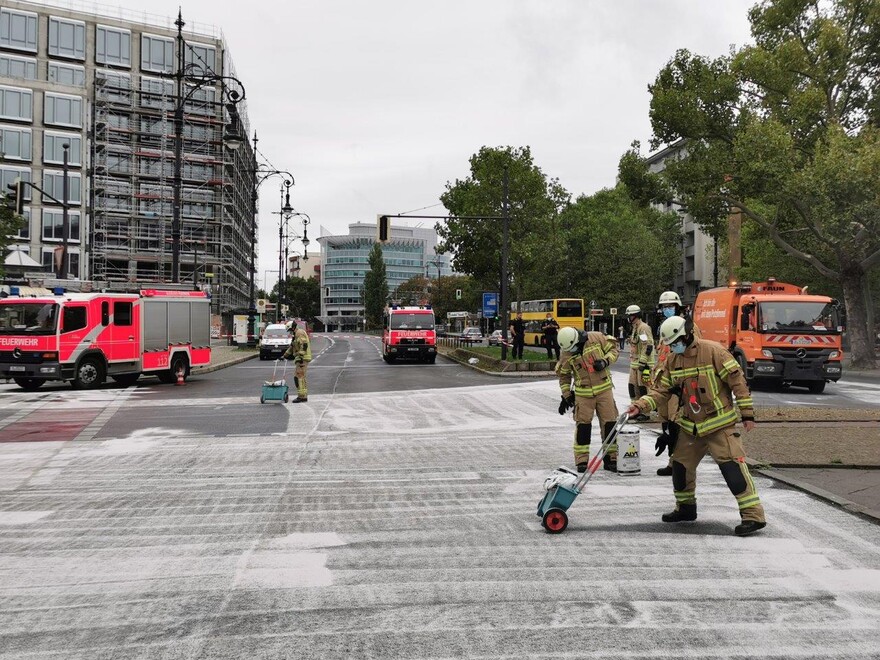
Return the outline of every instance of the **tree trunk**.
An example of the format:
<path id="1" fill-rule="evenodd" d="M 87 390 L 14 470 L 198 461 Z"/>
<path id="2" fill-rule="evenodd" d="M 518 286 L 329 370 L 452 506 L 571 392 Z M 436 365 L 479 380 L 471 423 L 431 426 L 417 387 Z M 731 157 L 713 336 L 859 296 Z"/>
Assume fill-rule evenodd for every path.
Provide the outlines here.
<path id="1" fill-rule="evenodd" d="M 876 363 L 872 336 L 867 326 L 867 311 L 864 304 L 863 292 L 867 285 L 867 276 L 858 269 L 844 269 L 840 279 L 843 290 L 847 314 L 847 330 L 850 340 L 852 359 L 852 367 L 860 369 L 872 369 L 876 367 Z"/>

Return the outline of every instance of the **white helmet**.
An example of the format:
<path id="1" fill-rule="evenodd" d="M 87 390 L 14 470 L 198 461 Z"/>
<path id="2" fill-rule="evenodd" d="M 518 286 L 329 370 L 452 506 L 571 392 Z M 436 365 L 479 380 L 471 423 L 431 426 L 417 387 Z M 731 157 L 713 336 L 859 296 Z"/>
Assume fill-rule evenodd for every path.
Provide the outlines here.
<path id="1" fill-rule="evenodd" d="M 637 305 L 634 304 L 627 307 L 625 311 L 625 315 L 628 316 L 641 313 L 641 308 Z"/>
<path id="2" fill-rule="evenodd" d="M 660 340 L 663 345 L 669 345 L 689 334 L 688 320 L 679 316 L 672 316 L 664 321 L 661 325 L 659 329 Z"/>
<path id="3" fill-rule="evenodd" d="M 544 488 L 549 491 L 556 486 L 565 486 L 570 488 L 574 486 L 578 478 L 578 474 L 563 466 L 560 466 L 553 471 L 544 481 Z"/>
<path id="4" fill-rule="evenodd" d="M 683 306 L 681 300 L 679 296 L 676 292 L 672 291 L 665 291 L 660 295 L 658 304 L 660 305 L 675 304 L 679 306 Z"/>
<path id="5" fill-rule="evenodd" d="M 571 352 L 578 343 L 580 339 L 580 334 L 577 329 L 570 327 L 564 327 L 559 331 L 557 339 L 561 350 L 567 352 Z"/>

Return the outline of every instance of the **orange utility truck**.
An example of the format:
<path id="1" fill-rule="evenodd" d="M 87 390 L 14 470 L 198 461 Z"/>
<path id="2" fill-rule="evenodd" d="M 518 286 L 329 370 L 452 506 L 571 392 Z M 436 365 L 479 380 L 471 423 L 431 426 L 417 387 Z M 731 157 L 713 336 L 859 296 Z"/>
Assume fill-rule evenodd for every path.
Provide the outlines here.
<path id="1" fill-rule="evenodd" d="M 693 310 L 693 319 L 702 332 L 703 338 L 719 342 L 730 351 L 740 364 L 749 382 L 757 378 L 777 381 L 781 384 L 805 386 L 813 393 L 821 393 L 828 381 L 838 381 L 842 375 L 841 327 L 838 301 L 826 296 L 807 294 L 806 288 L 769 279 L 765 282 L 743 283 L 703 291 L 698 294 Z"/>

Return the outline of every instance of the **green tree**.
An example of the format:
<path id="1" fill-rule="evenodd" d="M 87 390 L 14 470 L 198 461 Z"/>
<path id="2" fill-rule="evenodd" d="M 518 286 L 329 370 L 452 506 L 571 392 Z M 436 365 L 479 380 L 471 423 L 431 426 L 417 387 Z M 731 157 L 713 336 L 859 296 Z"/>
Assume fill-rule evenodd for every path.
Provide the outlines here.
<path id="1" fill-rule="evenodd" d="M 551 258 L 562 250 L 556 227 L 559 213 L 568 205 L 569 195 L 555 179 L 549 179 L 534 162 L 529 147 L 514 148 L 510 147 L 489 148 L 484 146 L 470 158 L 470 175 L 465 179 L 446 184 L 446 190 L 441 196 L 442 202 L 453 216 L 503 216 L 503 185 L 504 167 L 508 168 L 509 190 L 510 236 L 509 271 L 516 298 L 530 292 L 529 284 L 546 271 L 549 249 Z M 488 289 L 497 290 L 500 285 L 500 271 L 502 224 L 500 220 L 454 220 L 437 224 L 436 228 L 442 240 L 440 250 L 454 252 L 456 270 L 472 276 Z"/>
<path id="2" fill-rule="evenodd" d="M 398 301 L 404 305 L 414 305 L 425 304 L 429 297 L 430 281 L 425 276 L 417 275 L 404 282 L 392 293 L 393 299 Z"/>
<path id="3" fill-rule="evenodd" d="M 873 368 L 871 272 L 880 264 L 880 101 L 878 81 L 880 70 L 880 0 L 763 0 L 748 12 L 755 43 L 713 60 L 681 50 L 663 68 L 650 88 L 653 147 L 684 140 L 680 158 L 670 160 L 661 174 L 650 174 L 635 148 L 621 159 L 620 175 L 638 199 L 657 201 L 678 199 L 710 234 L 717 237 L 729 211 L 737 208 L 786 254 L 809 265 L 823 276 L 838 283 L 845 299 L 854 365 Z"/>
<path id="4" fill-rule="evenodd" d="M 364 296 L 365 312 L 368 328 L 381 328 L 383 314 L 388 294 L 388 287 L 385 264 L 381 246 L 378 242 L 373 245 L 368 258 L 369 269 L 364 278 Z"/>
<path id="5" fill-rule="evenodd" d="M 290 277 L 286 283 L 285 299 L 290 308 L 290 316 L 313 322 L 316 317 L 320 315 L 320 282 L 314 278 L 306 279 L 299 277 Z"/>
<path id="6" fill-rule="evenodd" d="M 556 270 L 558 296 L 572 296 L 596 301 L 599 308 L 622 307 L 635 303 L 645 309 L 653 309 L 661 292 L 671 287 L 680 259 L 680 219 L 674 213 L 661 213 L 650 208 L 641 208 L 632 201 L 622 187 L 602 190 L 592 196 L 580 196 L 560 217 L 560 226 L 566 240 L 564 257 Z"/>
<path id="7" fill-rule="evenodd" d="M 8 248 L 11 242 L 11 238 L 24 226 L 24 219 L 17 215 L 3 204 L 4 195 L 0 191 L 0 256 L 5 256 Z M 0 276 L 4 275 L 3 264 L 3 259 L 0 259 Z"/>

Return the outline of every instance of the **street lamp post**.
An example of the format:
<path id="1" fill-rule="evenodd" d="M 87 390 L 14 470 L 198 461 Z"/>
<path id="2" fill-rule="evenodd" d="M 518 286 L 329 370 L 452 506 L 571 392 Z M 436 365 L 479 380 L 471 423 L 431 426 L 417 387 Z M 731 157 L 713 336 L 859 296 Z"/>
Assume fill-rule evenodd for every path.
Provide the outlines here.
<path id="1" fill-rule="evenodd" d="M 61 279 L 68 279 L 69 275 L 69 238 L 70 234 L 69 211 L 69 150 L 70 146 L 67 142 L 62 145 L 63 151 L 63 170 L 62 193 L 62 242 Z"/>
<path id="2" fill-rule="evenodd" d="M 185 63 L 186 44 L 181 31 L 185 25 L 180 11 L 175 24 L 177 28 L 177 69 L 174 75 L 176 82 L 176 90 L 174 114 L 174 127 L 175 133 L 174 150 L 173 198 L 171 236 L 172 246 L 172 268 L 171 277 L 173 283 L 180 283 L 181 212 L 182 182 L 182 166 L 183 154 L 182 150 L 184 113 L 185 105 L 196 91 L 207 85 L 221 83 L 221 89 L 226 101 L 225 105 L 230 117 L 229 123 L 224 130 L 223 141 L 225 146 L 234 152 L 243 142 L 238 126 L 237 104 L 245 99 L 245 90 L 241 81 L 232 76 L 218 75 L 208 71 L 199 76 L 187 75 Z M 233 82 L 242 91 L 228 90 L 224 84 L 228 81 Z M 185 92 L 186 86 L 190 86 L 190 90 Z"/>

